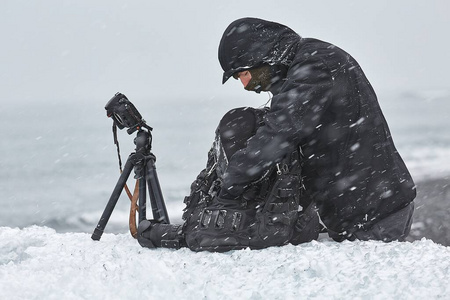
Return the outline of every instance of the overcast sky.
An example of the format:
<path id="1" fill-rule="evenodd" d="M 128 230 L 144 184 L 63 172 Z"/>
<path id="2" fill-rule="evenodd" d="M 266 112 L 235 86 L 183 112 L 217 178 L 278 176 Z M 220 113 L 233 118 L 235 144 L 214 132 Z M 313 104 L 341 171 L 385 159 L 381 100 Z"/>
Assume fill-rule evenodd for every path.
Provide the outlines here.
<path id="1" fill-rule="evenodd" d="M 248 16 L 263 18 L 285 24 L 305 37 L 314 37 L 334 43 L 352 54 L 359 62 L 377 91 L 449 90 L 450 48 L 450 5 L 448 0 L 414 1 L 391 1 L 387 0 L 367 1 L 230 1 L 140 1 L 44 0 L 40 1 L 18 0 L 1 0 L 0 30 L 2 42 L 0 49 L 1 80 L 0 85 L 3 98 L 15 101 L 73 101 L 80 99 L 105 102 L 118 90 L 133 98 L 179 99 L 197 97 L 226 98 L 245 93 L 237 81 L 231 81 L 225 86 L 221 85 L 222 71 L 217 59 L 217 45 L 226 26 L 237 18 Z"/>

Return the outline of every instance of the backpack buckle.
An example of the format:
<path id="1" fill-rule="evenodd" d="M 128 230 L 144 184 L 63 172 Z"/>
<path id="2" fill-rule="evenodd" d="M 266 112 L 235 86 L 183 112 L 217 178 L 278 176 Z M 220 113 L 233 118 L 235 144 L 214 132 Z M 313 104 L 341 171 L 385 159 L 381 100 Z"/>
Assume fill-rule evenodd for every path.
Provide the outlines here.
<path id="1" fill-rule="evenodd" d="M 283 164 L 277 163 L 276 166 L 277 170 L 277 174 L 279 175 L 286 174 L 289 172 L 289 169 L 287 164 Z"/>

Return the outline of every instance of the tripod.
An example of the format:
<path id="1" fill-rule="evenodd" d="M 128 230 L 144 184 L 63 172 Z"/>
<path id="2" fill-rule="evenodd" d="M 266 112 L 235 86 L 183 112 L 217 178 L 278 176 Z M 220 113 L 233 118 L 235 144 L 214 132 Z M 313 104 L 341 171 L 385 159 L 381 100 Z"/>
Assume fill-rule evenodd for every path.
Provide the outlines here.
<path id="1" fill-rule="evenodd" d="M 139 223 L 146 219 L 146 194 L 147 184 L 149 192 L 151 208 L 152 208 L 153 219 L 160 223 L 169 224 L 169 219 L 156 171 L 155 164 L 156 158 L 151 152 L 151 147 L 152 137 L 149 130 L 139 129 L 134 140 L 136 147 L 134 153 L 131 153 L 127 160 L 123 170 L 113 191 L 101 217 L 91 237 L 94 240 L 100 240 L 107 223 L 113 211 L 122 191 L 133 168 L 135 172 L 135 178 L 139 179 Z"/>

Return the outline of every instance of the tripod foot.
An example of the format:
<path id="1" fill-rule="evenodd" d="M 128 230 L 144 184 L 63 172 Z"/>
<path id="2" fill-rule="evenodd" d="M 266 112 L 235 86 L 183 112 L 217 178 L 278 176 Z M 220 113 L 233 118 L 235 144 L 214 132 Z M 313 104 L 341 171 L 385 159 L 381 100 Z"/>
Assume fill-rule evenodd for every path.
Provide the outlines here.
<path id="1" fill-rule="evenodd" d="M 137 238 L 139 243 L 142 247 L 153 248 L 161 247 L 166 248 L 178 249 L 184 246 L 184 239 L 182 233 L 182 225 L 178 225 L 166 224 L 159 223 L 153 220 L 144 220 L 139 223 L 138 230 L 138 234 Z"/>

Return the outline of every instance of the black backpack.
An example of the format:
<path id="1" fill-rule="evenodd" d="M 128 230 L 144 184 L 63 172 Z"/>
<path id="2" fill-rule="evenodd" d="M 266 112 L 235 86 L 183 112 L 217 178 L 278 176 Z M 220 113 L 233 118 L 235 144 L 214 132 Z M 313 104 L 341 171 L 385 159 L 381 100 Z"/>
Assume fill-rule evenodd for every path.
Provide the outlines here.
<path id="1" fill-rule="evenodd" d="M 259 249 L 267 247 L 284 245 L 290 242 L 296 244 L 316 239 L 320 229 L 317 215 L 312 204 L 302 202 L 301 151 L 297 149 L 285 157 L 271 168 L 263 177 L 249 185 L 238 199 L 231 200 L 223 199 L 218 197 L 221 186 L 220 177 L 232 153 L 245 146 L 245 141 L 254 134 L 259 126 L 263 126 L 263 116 L 266 110 L 259 110 L 251 108 L 239 108 L 228 112 L 222 119 L 216 132 L 216 139 L 209 153 L 207 166 L 198 176 L 191 186 L 191 194 L 185 198 L 186 207 L 183 216 L 183 232 L 187 246 L 194 251 L 206 251 L 222 252 L 230 250 L 246 248 Z M 239 128 L 238 134 L 233 135 L 231 144 L 228 139 L 229 135 L 223 133 L 233 127 Z"/>

